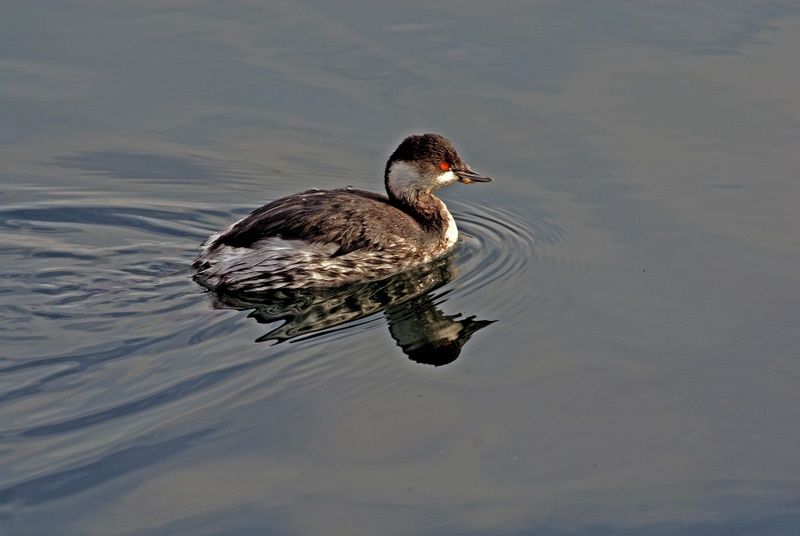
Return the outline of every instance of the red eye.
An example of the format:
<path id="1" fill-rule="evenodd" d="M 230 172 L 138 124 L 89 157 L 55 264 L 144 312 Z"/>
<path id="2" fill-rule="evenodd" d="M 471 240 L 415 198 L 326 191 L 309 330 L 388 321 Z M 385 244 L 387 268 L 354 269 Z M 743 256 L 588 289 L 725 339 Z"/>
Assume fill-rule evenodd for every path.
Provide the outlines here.
<path id="1" fill-rule="evenodd" d="M 439 169 L 443 171 L 447 171 L 450 169 L 450 165 L 449 163 L 445 161 L 441 161 L 438 165 Z"/>

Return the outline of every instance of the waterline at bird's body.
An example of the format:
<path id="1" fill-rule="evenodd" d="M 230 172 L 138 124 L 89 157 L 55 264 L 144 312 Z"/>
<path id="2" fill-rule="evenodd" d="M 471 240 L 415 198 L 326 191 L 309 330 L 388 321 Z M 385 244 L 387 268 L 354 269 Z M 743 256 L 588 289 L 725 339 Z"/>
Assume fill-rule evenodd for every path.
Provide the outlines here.
<path id="1" fill-rule="evenodd" d="M 384 177 L 387 196 L 351 188 L 331 190 L 309 190 L 268 203 L 204 242 L 194 264 L 197 280 L 206 287 L 214 289 L 261 291 L 266 289 L 332 287 L 382 278 L 440 257 L 455 245 L 458 235 L 456 223 L 444 203 L 433 194 L 436 190 L 456 182 L 486 182 L 490 179 L 471 170 L 460 158 L 449 140 L 436 133 L 407 137 L 387 160 Z"/>

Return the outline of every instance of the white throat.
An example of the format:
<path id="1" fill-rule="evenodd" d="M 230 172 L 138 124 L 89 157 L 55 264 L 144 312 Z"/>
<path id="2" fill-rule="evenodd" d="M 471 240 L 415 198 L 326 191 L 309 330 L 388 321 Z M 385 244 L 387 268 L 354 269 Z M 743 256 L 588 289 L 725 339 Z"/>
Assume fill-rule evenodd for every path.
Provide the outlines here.
<path id="1" fill-rule="evenodd" d="M 445 231 L 445 238 L 448 248 L 452 247 L 457 242 L 458 238 L 458 231 L 456 223 L 453 217 L 446 208 L 447 212 L 448 219 L 447 223 L 447 227 Z"/>

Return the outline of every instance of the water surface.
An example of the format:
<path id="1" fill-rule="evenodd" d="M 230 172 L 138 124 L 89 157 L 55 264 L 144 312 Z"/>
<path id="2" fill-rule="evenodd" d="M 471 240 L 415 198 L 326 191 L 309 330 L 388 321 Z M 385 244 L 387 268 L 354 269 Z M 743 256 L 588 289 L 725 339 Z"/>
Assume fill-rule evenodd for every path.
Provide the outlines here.
<path id="1" fill-rule="evenodd" d="M 0 11 L 0 524 L 8 534 L 529 534 L 543 535 L 796 534 L 800 528 L 800 331 L 800 93 L 800 11 L 793 2 L 442 2 L 428 5 L 397 2 L 98 1 L 4 3 Z M 473 167 L 496 178 L 493 183 L 443 191 L 463 234 L 458 250 L 434 270 L 359 291 L 356 315 L 352 299 L 317 302 L 285 325 L 268 303 L 220 303 L 192 281 L 189 266 L 202 239 L 265 202 L 308 187 L 381 189 L 384 160 L 404 135 L 429 129 L 449 136 Z"/>

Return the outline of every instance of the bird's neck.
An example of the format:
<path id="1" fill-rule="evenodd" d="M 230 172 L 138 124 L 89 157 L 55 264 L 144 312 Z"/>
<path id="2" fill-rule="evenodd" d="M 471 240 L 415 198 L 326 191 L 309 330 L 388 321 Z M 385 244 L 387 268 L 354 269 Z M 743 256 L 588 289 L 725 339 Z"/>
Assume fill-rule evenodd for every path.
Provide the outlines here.
<path id="1" fill-rule="evenodd" d="M 442 201 L 430 192 L 416 192 L 403 196 L 394 196 L 390 191 L 389 196 L 393 204 L 413 217 L 427 230 L 450 245 L 454 244 L 457 237 L 457 232 L 453 218 L 446 206 Z"/>

